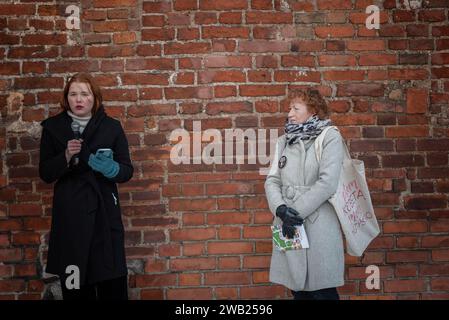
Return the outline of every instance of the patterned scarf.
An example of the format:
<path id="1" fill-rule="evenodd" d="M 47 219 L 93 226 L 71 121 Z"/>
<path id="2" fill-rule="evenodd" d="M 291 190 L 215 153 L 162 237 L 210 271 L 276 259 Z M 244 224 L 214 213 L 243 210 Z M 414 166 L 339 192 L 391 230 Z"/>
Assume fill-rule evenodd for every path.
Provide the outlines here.
<path id="1" fill-rule="evenodd" d="M 319 119 L 317 115 L 313 115 L 305 122 L 301 124 L 296 124 L 287 122 L 285 125 L 285 129 L 286 139 L 289 145 L 291 145 L 295 143 L 299 143 L 299 140 L 308 140 L 316 138 L 322 131 L 325 127 L 332 124 L 331 119 L 325 119 L 323 120 Z"/>

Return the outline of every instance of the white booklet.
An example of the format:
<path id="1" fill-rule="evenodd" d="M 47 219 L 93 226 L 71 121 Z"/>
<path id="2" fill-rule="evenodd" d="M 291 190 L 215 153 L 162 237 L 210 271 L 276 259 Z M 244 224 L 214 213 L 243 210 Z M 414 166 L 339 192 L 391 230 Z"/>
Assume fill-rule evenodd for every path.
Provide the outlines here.
<path id="1" fill-rule="evenodd" d="M 272 231 L 273 243 L 276 249 L 283 251 L 299 249 L 309 248 L 309 244 L 306 232 L 305 231 L 304 225 L 296 226 L 296 231 L 295 235 L 293 239 L 289 239 L 285 237 L 282 233 L 282 226 L 278 225 L 273 225 L 275 226 L 271 226 Z"/>

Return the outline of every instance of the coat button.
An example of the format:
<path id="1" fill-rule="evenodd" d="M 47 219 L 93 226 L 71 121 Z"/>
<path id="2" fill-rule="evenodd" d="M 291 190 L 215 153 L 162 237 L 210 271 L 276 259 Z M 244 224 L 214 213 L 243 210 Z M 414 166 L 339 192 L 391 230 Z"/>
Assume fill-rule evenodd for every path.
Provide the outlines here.
<path id="1" fill-rule="evenodd" d="M 295 189 L 293 187 L 289 186 L 288 186 L 286 190 L 286 197 L 289 199 L 293 199 L 295 195 Z"/>

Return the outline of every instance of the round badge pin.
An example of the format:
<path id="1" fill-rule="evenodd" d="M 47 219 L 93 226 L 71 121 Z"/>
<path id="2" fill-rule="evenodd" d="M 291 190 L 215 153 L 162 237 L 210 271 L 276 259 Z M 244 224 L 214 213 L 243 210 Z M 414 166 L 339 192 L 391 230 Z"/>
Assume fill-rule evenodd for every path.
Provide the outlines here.
<path id="1" fill-rule="evenodd" d="M 279 160 L 278 165 L 278 167 L 282 169 L 283 168 L 285 167 L 287 160 L 286 156 L 282 156 Z"/>

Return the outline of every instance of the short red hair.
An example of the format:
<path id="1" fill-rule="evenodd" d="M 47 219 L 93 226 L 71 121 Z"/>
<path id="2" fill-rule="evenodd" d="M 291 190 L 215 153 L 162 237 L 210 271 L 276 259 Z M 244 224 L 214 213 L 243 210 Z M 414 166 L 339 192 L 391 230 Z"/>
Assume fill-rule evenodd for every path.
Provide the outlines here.
<path id="1" fill-rule="evenodd" d="M 329 114 L 329 110 L 326 102 L 318 90 L 311 88 L 301 89 L 290 90 L 288 94 L 288 99 L 289 103 L 295 99 L 300 99 L 307 107 L 308 111 L 312 113 L 317 114 L 318 118 L 323 119 L 328 118 Z"/>
<path id="2" fill-rule="evenodd" d="M 83 83 L 87 83 L 94 97 L 94 102 L 92 110 L 92 114 L 95 114 L 102 104 L 102 96 L 101 91 L 99 87 L 90 75 L 85 73 L 77 73 L 70 78 L 65 87 L 63 93 L 63 97 L 61 102 L 61 106 L 65 111 L 70 111 L 70 108 L 68 100 L 68 94 L 71 84 L 75 82 Z"/>

